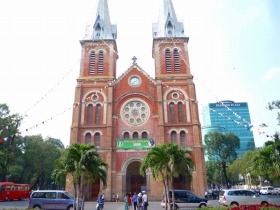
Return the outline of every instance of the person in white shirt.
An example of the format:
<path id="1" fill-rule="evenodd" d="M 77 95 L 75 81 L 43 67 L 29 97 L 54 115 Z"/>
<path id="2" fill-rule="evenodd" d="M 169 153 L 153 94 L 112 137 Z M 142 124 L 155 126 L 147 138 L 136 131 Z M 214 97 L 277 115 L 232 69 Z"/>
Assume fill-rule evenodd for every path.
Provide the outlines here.
<path id="1" fill-rule="evenodd" d="M 148 199 L 147 195 L 145 191 L 143 191 L 143 197 L 142 195 L 143 203 L 143 210 L 147 210 L 148 208 L 147 209 L 148 205 Z"/>

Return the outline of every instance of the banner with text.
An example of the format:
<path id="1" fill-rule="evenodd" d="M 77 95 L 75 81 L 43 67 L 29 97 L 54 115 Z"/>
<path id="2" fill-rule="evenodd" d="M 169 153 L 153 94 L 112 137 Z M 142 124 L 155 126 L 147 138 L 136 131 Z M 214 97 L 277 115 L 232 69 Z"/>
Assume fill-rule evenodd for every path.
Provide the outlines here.
<path id="1" fill-rule="evenodd" d="M 119 149 L 134 149 L 141 148 L 139 149 L 146 148 L 150 148 L 154 146 L 155 146 L 155 140 L 152 138 L 148 138 L 144 139 L 117 139 L 116 143 L 116 147 Z"/>

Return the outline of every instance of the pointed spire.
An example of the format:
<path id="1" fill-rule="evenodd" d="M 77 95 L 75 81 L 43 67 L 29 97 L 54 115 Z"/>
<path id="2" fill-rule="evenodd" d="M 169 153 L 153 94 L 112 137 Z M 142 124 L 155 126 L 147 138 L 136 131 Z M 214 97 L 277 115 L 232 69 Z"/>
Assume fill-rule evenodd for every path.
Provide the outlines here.
<path id="1" fill-rule="evenodd" d="M 99 0 L 97 10 L 95 21 L 93 25 L 93 31 L 91 35 L 86 36 L 83 40 L 90 40 L 88 39 L 95 40 L 101 39 L 105 40 L 116 39 L 117 37 L 117 26 L 111 24 L 110 19 L 109 9 L 107 0 Z"/>
<path id="2" fill-rule="evenodd" d="M 159 17 L 158 22 L 153 24 L 153 38 L 170 37 L 186 37 L 184 34 L 184 27 L 182 22 L 178 22 L 177 18 L 172 2 L 172 0 L 162 0 L 162 5 L 161 5 Z"/>

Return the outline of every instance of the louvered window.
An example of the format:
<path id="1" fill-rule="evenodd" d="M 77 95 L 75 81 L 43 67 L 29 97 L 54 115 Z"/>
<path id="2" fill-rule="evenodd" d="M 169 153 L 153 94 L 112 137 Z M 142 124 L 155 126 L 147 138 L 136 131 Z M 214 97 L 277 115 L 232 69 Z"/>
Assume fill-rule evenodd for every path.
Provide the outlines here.
<path id="1" fill-rule="evenodd" d="M 174 62 L 175 72 L 180 72 L 180 58 L 179 54 L 178 49 L 174 49 L 174 53 L 173 51 L 174 55 L 173 53 L 174 58 Z"/>
<path id="2" fill-rule="evenodd" d="M 170 103 L 170 119 L 171 123 L 175 123 L 175 110 L 174 103 Z"/>
<path id="3" fill-rule="evenodd" d="M 87 113 L 87 124 L 92 124 L 92 120 L 93 106 L 91 103 L 89 106 L 88 104 Z"/>
<path id="4" fill-rule="evenodd" d="M 142 135 L 142 139 L 147 138 L 148 138 L 148 136 L 147 132 L 143 132 Z"/>
<path id="5" fill-rule="evenodd" d="M 177 132 L 173 131 L 171 133 L 171 142 L 176 144 L 177 142 L 176 137 L 176 133 Z"/>
<path id="6" fill-rule="evenodd" d="M 98 104 L 97 103 L 96 108 L 95 123 L 98 124 L 100 124 L 101 112 L 101 106 L 102 105 Z"/>
<path id="7" fill-rule="evenodd" d="M 100 51 L 98 57 L 98 74 L 103 74 L 103 69 L 104 65 L 103 61 L 104 63 L 104 55 L 103 51 Z"/>
<path id="8" fill-rule="evenodd" d="M 180 139 L 181 145 L 182 147 L 186 147 L 186 135 L 185 131 L 181 131 L 180 134 Z"/>
<path id="9" fill-rule="evenodd" d="M 171 64 L 171 56 L 170 51 L 168 48 L 165 52 L 165 57 L 166 67 L 166 71 L 167 73 L 171 73 L 172 69 Z"/>
<path id="10" fill-rule="evenodd" d="M 91 142 L 91 134 L 90 133 L 86 133 L 85 138 L 85 142 L 86 144 L 90 144 Z"/>
<path id="11" fill-rule="evenodd" d="M 100 133 L 95 133 L 94 136 L 94 142 L 95 146 L 100 146 Z"/>
<path id="12" fill-rule="evenodd" d="M 183 122 L 183 106 L 182 102 L 179 102 L 178 105 L 178 116 L 179 122 Z"/>
<path id="13" fill-rule="evenodd" d="M 129 133 L 127 132 L 124 133 L 124 138 L 129 138 Z"/>
<path id="14" fill-rule="evenodd" d="M 90 54 L 90 67 L 89 74 L 92 75 L 95 73 L 95 52 L 92 51 Z"/>

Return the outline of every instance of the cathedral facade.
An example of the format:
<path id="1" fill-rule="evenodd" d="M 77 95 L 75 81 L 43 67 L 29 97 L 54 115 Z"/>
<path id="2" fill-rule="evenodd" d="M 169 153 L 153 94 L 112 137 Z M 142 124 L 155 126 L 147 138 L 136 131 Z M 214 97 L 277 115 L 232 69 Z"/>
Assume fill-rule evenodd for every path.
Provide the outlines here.
<path id="1" fill-rule="evenodd" d="M 96 17 L 93 27 L 93 33 L 89 34 L 80 41 L 82 49 L 80 72 L 76 86 L 71 129 L 70 144 L 77 143 L 83 144 L 88 143 L 95 144 L 103 161 L 109 164 L 107 189 L 102 190 L 102 183 L 98 182 L 88 186 L 87 200 L 95 200 L 100 192 L 105 192 L 106 200 L 110 200 L 113 194 L 121 197 L 127 192 L 139 192 L 145 190 L 151 200 L 161 200 L 164 190 L 162 183 L 154 180 L 151 174 L 147 173 L 146 177 L 142 177 L 139 172 L 141 162 L 150 148 L 170 142 L 177 144 L 191 151 L 191 157 L 195 164 L 191 184 L 189 178 L 182 174 L 175 180 L 175 188 L 192 190 L 196 195 L 203 196 L 207 188 L 204 155 L 195 86 L 189 65 L 188 44 L 189 38 L 184 35 L 183 23 L 178 21 L 171 0 L 162 0 L 162 9 L 157 23 L 153 24 L 153 38 L 152 54 L 155 64 L 155 78 L 153 78 L 142 69 L 134 56 L 132 63 L 121 76 L 116 77 L 118 53 L 116 41 L 117 37 L 117 26 L 111 24 L 107 0 L 99 0 Z M 67 179 L 66 190 L 71 191 L 71 180 Z"/>

